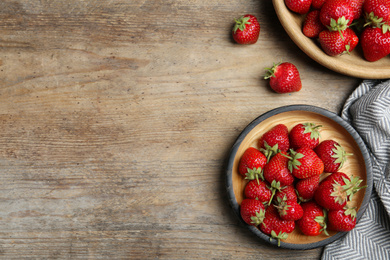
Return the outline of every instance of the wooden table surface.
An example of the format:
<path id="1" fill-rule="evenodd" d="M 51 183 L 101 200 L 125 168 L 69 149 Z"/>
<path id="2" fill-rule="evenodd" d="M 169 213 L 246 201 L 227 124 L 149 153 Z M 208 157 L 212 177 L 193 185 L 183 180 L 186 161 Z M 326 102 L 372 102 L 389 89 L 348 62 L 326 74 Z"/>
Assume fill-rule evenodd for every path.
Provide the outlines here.
<path id="1" fill-rule="evenodd" d="M 242 225 L 229 206 L 225 186 L 225 165 L 230 148 L 241 131 L 256 117 L 276 107 L 295 104 L 316 105 L 339 114 L 346 99 L 362 80 L 335 73 L 314 62 L 294 45 L 280 24 L 270 1 L 251 0 L 235 1 L 177 0 L 143 1 L 58 0 L 54 1 L 4 0 L 0 2 L 0 203 L 0 258 L 8 259 L 228 259 L 320 259 L 322 248 L 304 251 L 293 251 L 276 248 L 259 240 Z M 303 87 L 299 93 L 281 95 L 271 91 L 266 80 L 262 78 L 265 68 L 279 61 L 292 61 L 300 71 Z M 230 34 L 234 19 L 247 13 L 257 16 L 261 25 L 260 39 L 254 46 L 235 45 Z"/>

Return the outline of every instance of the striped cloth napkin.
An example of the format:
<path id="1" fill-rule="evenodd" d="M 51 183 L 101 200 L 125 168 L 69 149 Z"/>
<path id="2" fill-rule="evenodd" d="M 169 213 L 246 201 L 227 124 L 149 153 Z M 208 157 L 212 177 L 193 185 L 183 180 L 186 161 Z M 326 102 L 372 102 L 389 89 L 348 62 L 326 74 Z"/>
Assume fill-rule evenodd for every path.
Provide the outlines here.
<path id="1" fill-rule="evenodd" d="M 346 260 L 350 259 L 357 260 L 375 260 L 390 259 L 390 80 L 385 81 L 375 80 L 364 80 L 361 85 L 357 88 L 347 100 L 344 106 L 341 117 L 352 125 L 357 131 L 365 142 L 370 153 L 373 169 L 373 175 L 374 187 L 372 196 L 366 211 L 355 228 L 344 237 L 326 246 L 322 255 L 322 260 L 339 259 Z"/>

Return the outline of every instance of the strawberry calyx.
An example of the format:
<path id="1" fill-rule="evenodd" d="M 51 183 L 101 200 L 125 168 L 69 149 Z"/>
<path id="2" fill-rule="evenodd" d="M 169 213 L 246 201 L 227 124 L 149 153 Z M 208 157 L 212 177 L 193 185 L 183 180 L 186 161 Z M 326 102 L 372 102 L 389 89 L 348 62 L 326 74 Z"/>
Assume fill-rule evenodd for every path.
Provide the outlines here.
<path id="1" fill-rule="evenodd" d="M 374 12 L 369 12 L 371 13 L 365 13 L 365 22 L 364 26 L 371 26 L 375 28 L 379 28 L 384 24 L 385 24 L 382 17 L 379 17 L 374 14 Z"/>
<path id="2" fill-rule="evenodd" d="M 356 212 L 356 207 L 348 208 L 350 207 L 344 207 L 344 214 L 347 216 L 351 216 L 351 217 L 353 221 L 356 217 L 357 211 Z"/>
<path id="3" fill-rule="evenodd" d="M 325 26 L 327 27 L 329 31 L 338 31 L 340 34 L 342 39 L 344 40 L 344 35 L 343 37 L 342 31 L 346 30 L 348 27 L 349 20 L 343 16 L 339 18 L 338 17 L 337 22 L 335 19 L 331 18 L 330 20 L 330 24 L 329 26 Z"/>
<path id="4" fill-rule="evenodd" d="M 282 62 L 278 62 L 280 63 L 274 63 L 273 67 L 271 68 L 265 68 L 266 73 L 265 74 L 264 79 L 268 79 L 272 77 L 275 77 L 275 72 L 277 68 Z"/>
<path id="5" fill-rule="evenodd" d="M 285 239 L 287 239 L 288 235 L 286 232 L 284 232 L 280 231 L 279 234 L 275 234 L 277 233 L 273 230 L 271 232 L 271 236 L 270 241 L 272 241 L 272 239 L 277 239 L 278 243 L 278 247 L 280 247 L 280 240 Z"/>
<path id="6" fill-rule="evenodd" d="M 263 170 L 261 167 L 256 168 L 254 167 L 253 169 L 247 168 L 247 171 L 245 179 L 250 180 L 257 180 L 258 185 L 259 183 L 259 178 L 264 181 Z"/>
<path id="7" fill-rule="evenodd" d="M 264 142 L 264 147 L 266 148 L 262 148 L 260 149 L 266 157 L 267 158 L 267 162 L 275 155 L 281 151 L 278 147 L 278 143 L 271 147 L 265 140 Z"/>
<path id="8" fill-rule="evenodd" d="M 310 138 L 313 139 L 317 140 L 320 136 L 320 134 L 319 129 L 323 126 L 321 125 L 317 125 L 313 123 L 305 123 L 303 124 L 304 128 L 304 134 L 306 133 L 310 133 Z"/>
<path id="9" fill-rule="evenodd" d="M 238 29 L 242 31 L 244 31 L 246 27 L 247 24 L 251 24 L 251 22 L 249 22 L 250 17 L 246 17 L 242 16 L 240 18 L 236 19 L 235 20 L 235 24 L 233 28 L 233 31 L 235 34 Z"/>
<path id="10" fill-rule="evenodd" d="M 275 195 L 276 191 L 281 191 L 282 188 L 279 181 L 277 181 L 273 180 L 271 184 L 271 188 L 270 186 L 271 192 L 272 192 L 271 197 L 268 203 L 268 206 L 271 205 L 272 200 L 273 202 L 273 198 Z"/>
<path id="11" fill-rule="evenodd" d="M 329 233 L 327 231 L 327 223 L 326 225 L 327 219 L 327 212 L 324 208 L 323 211 L 324 216 L 318 216 L 314 218 L 316 219 L 314 219 L 321 227 L 320 232 L 324 232 L 328 237 L 329 235 Z"/>
<path id="12" fill-rule="evenodd" d="M 277 200 L 277 205 L 274 206 L 277 208 L 280 215 L 283 216 L 287 215 L 287 213 L 288 209 L 292 206 L 287 203 L 287 197 L 285 194 L 283 198 L 278 197 Z"/>
<path id="13" fill-rule="evenodd" d="M 348 178 L 342 177 L 343 180 L 345 184 L 343 185 L 336 181 L 333 184 L 333 192 L 330 194 L 335 198 L 335 202 L 341 205 L 348 201 L 352 200 L 353 195 L 359 191 L 359 190 L 368 186 L 364 185 L 366 186 L 360 186 L 360 185 L 363 180 L 358 177 L 352 177 L 350 181 Z"/>
<path id="14" fill-rule="evenodd" d="M 339 169 L 341 169 L 343 165 L 347 159 L 347 156 L 351 156 L 354 154 L 350 153 L 347 153 L 342 146 L 338 145 L 339 144 L 334 144 L 335 149 L 334 147 L 332 150 L 334 153 L 334 154 L 330 156 L 335 159 L 334 163 L 338 163 L 340 164 L 338 168 Z"/>
<path id="15" fill-rule="evenodd" d="M 255 212 L 256 215 L 251 217 L 251 223 L 255 225 L 256 226 L 257 226 L 263 223 L 265 216 L 265 210 L 261 209 L 260 210 L 259 212 Z"/>
<path id="16" fill-rule="evenodd" d="M 290 152 L 291 156 L 284 155 L 291 160 L 288 161 L 288 168 L 291 173 L 292 173 L 294 169 L 298 169 L 301 164 L 302 163 L 298 160 L 304 157 L 305 155 L 301 153 L 298 153 L 292 149 L 290 149 Z"/>

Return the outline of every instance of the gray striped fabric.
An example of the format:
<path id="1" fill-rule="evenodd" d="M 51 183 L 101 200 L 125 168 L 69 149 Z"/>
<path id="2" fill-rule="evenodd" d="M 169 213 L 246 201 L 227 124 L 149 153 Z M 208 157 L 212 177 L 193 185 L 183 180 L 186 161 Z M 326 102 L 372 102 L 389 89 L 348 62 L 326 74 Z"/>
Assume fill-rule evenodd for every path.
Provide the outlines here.
<path id="1" fill-rule="evenodd" d="M 325 247 L 322 257 L 323 260 L 335 259 L 372 260 L 390 259 L 390 80 L 385 81 L 373 80 L 365 80 L 352 94 L 345 103 L 341 117 L 350 123 L 357 131 L 365 142 L 370 153 L 373 167 L 374 188 L 372 197 L 366 211 L 354 229 L 341 239 Z"/>

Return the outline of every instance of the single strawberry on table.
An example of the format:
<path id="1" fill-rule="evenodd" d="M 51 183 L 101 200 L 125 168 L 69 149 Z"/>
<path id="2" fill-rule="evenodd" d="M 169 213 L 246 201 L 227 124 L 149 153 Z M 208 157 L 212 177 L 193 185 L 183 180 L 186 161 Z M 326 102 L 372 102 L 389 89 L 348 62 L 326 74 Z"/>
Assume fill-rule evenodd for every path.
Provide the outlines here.
<path id="1" fill-rule="evenodd" d="M 286 152 L 279 152 L 279 153 L 272 157 L 268 163 L 264 166 L 263 175 L 266 181 L 267 180 L 270 184 L 274 181 L 279 183 L 280 187 L 291 185 L 292 185 L 294 181 L 294 177 L 288 168 L 289 159 L 288 156 Z"/>
<path id="2" fill-rule="evenodd" d="M 327 229 L 326 216 L 326 211 L 319 205 L 314 201 L 308 201 L 310 202 L 305 202 L 301 204 L 303 210 L 303 214 L 300 219 L 296 221 L 296 226 L 301 230 L 303 234 L 310 236 L 317 236 L 324 232 L 327 236 L 328 234 L 326 230 Z"/>
<path id="3" fill-rule="evenodd" d="M 254 44 L 257 42 L 260 32 L 260 25 L 256 17 L 250 14 L 246 14 L 238 19 L 235 19 L 235 24 L 233 28 L 232 33 L 233 38 L 237 43 L 242 44 Z"/>
<path id="4" fill-rule="evenodd" d="M 244 179 L 252 180 L 261 178 L 263 169 L 267 162 L 267 159 L 262 152 L 253 147 L 248 147 L 245 151 L 242 156 L 239 163 L 239 169 L 238 169 L 240 174 L 246 178 Z"/>
<path id="5" fill-rule="evenodd" d="M 358 177 L 348 177 L 345 173 L 341 172 L 335 172 L 330 175 L 320 182 L 320 183 L 314 194 L 314 198 L 317 203 L 324 208 L 328 210 L 337 210 L 341 209 L 345 207 L 348 201 L 352 199 L 353 195 L 361 189 L 367 186 L 359 186 L 363 180 Z"/>
<path id="6" fill-rule="evenodd" d="M 272 68 L 266 68 L 266 74 L 263 79 L 270 79 L 269 83 L 271 88 L 278 93 L 287 93 L 296 92 L 300 91 L 302 87 L 302 83 L 300 77 L 299 71 L 295 65 L 289 62 L 285 62 L 281 63 L 275 64 Z"/>
<path id="7" fill-rule="evenodd" d="M 288 235 L 288 233 L 290 233 L 294 230 L 295 226 L 295 221 L 290 221 L 281 219 L 279 215 L 277 210 L 273 204 L 271 204 L 271 205 L 267 207 L 265 213 L 265 217 L 259 227 L 262 232 L 270 236 L 278 241 L 278 245 L 280 246 L 280 240 L 285 239 L 287 239 Z"/>
<path id="8" fill-rule="evenodd" d="M 311 177 L 299 180 L 295 185 L 295 188 L 298 199 L 302 202 L 306 202 L 310 200 L 314 197 L 314 194 L 319 185 L 320 179 L 320 175 L 316 175 Z"/>
<path id="9" fill-rule="evenodd" d="M 263 221 L 265 217 L 265 207 L 259 200 L 253 199 L 245 199 L 241 202 L 240 209 L 240 213 L 242 218 L 247 224 L 255 226 L 257 226 L 264 222 Z"/>
<path id="10" fill-rule="evenodd" d="M 332 210 L 328 212 L 328 224 L 327 226 L 329 230 L 339 231 L 340 232 L 344 232 L 352 230 L 356 225 L 356 212 L 355 208 L 349 208 L 347 207 L 342 209 L 336 210 Z"/>
<path id="11" fill-rule="evenodd" d="M 319 144 L 320 133 L 319 129 L 323 126 L 321 125 L 315 125 L 317 124 L 306 122 L 308 123 L 303 123 L 297 124 L 292 128 L 289 134 L 290 146 L 291 148 L 296 149 L 303 147 L 307 147 L 313 149 Z"/>
<path id="12" fill-rule="evenodd" d="M 285 3 L 288 8 L 289 9 L 294 12 L 300 14 L 306 14 L 310 9 L 312 2 L 312 0 L 285 0 Z"/>
<path id="13" fill-rule="evenodd" d="M 261 180 L 250 180 L 246 185 L 244 189 L 244 194 L 246 199 L 247 198 L 256 199 L 263 203 L 267 203 L 271 200 L 272 196 L 272 192 L 271 189 L 265 181 Z"/>
<path id="14" fill-rule="evenodd" d="M 299 179 L 305 179 L 313 176 L 320 175 L 324 169 L 324 165 L 322 161 L 312 149 L 307 147 L 303 147 L 296 150 L 297 151 L 291 150 L 290 153 L 291 155 L 288 164 L 289 171 L 293 174 L 293 176 Z"/>
<path id="15" fill-rule="evenodd" d="M 267 162 L 274 155 L 278 153 L 280 151 L 287 152 L 290 146 L 288 134 L 288 128 L 283 124 L 279 124 L 273 127 L 262 135 L 258 142 L 258 147 L 260 147 L 260 150 L 264 153 L 267 158 Z"/>
<path id="16" fill-rule="evenodd" d="M 347 159 L 347 156 L 351 156 L 352 154 L 351 153 L 347 153 L 343 147 L 336 141 L 334 140 L 329 139 L 321 142 L 314 150 L 321 160 L 323 161 L 324 165 L 324 171 L 328 173 L 332 173 L 337 171 L 340 170 Z"/>

